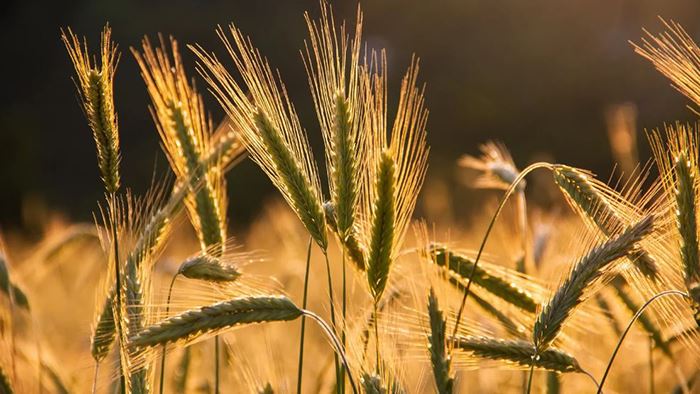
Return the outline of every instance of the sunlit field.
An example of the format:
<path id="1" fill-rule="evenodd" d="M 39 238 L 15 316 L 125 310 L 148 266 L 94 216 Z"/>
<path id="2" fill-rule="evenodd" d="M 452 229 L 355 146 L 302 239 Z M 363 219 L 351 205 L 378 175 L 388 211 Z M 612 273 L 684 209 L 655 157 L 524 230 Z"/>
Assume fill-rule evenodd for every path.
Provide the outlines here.
<path id="1" fill-rule="evenodd" d="M 138 47 L 121 47 L 107 23 L 98 37 L 65 27 L 56 35 L 72 68 L 78 104 L 85 117 L 83 138 L 95 140 L 93 183 L 103 186 L 103 198 L 94 202 L 93 221 L 74 221 L 46 213 L 43 237 L 36 240 L 17 231 L 0 231 L 0 393 L 596 393 L 700 393 L 700 278 L 698 125 L 672 120 L 637 134 L 633 105 L 612 106 L 607 114 L 609 148 L 618 165 L 603 177 L 566 163 L 566 157 L 518 166 L 505 144 L 495 141 L 475 141 L 451 164 L 464 188 L 458 194 L 430 174 L 430 80 L 422 77 L 420 55 L 401 54 L 403 74 L 399 84 L 389 83 L 389 51 L 369 45 L 363 35 L 363 7 L 350 19 L 340 18 L 325 0 L 298 17 L 308 26 L 300 61 L 307 75 L 291 75 L 275 66 L 237 23 L 210 28 L 220 41 L 214 48 L 189 42 L 189 37 L 145 36 Z M 141 159 L 130 156 L 120 140 L 120 103 L 114 98 L 115 78 L 125 61 L 138 65 L 156 134 L 169 169 L 167 176 L 155 176 L 147 193 L 134 192 L 121 172 L 124 165 Z M 700 48 L 679 23 L 661 19 L 629 44 L 629 52 L 639 54 L 638 68 L 657 69 L 687 101 L 691 115 L 700 107 Z M 257 202 L 261 212 L 243 232 L 232 231 L 228 197 L 249 191 L 226 187 L 247 160 L 259 167 L 256 175 L 275 187 L 275 198 Z M 318 122 L 305 125 L 283 81 L 289 77 L 309 81 L 305 96 L 312 104 Z M 310 134 L 319 132 L 323 150 L 311 149 Z M 225 114 L 223 121 L 211 117 L 210 101 Z M 466 201 L 470 209 L 453 210 L 451 201 Z M 638 145 L 653 158 L 640 160 Z"/>

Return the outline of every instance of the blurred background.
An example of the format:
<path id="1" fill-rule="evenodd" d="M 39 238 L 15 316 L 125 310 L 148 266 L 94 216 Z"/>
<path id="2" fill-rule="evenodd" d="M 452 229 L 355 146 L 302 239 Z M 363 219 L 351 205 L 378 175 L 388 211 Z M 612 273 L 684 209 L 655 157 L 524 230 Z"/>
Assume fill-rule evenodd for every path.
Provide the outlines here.
<path id="1" fill-rule="evenodd" d="M 697 117 L 685 107 L 687 103 L 651 65 L 633 52 L 628 40 L 639 41 L 643 26 L 655 33 L 663 27 L 657 15 L 680 22 L 694 38 L 700 37 L 700 3 L 686 0 L 571 0 L 564 3 L 551 0 L 453 0 L 435 1 L 382 0 L 362 2 L 365 15 L 365 38 L 372 48 L 388 48 L 389 96 L 394 103 L 398 94 L 398 84 L 414 52 L 421 58 L 421 80 L 426 83 L 431 157 L 426 188 L 443 199 L 421 204 L 419 213 L 436 220 L 434 212 L 465 209 L 473 204 L 469 190 L 461 185 L 457 159 L 463 154 L 478 154 L 478 145 L 493 138 L 508 145 L 519 168 L 543 158 L 586 168 L 607 179 L 616 163 L 610 140 L 629 147 L 636 130 L 640 161 L 650 157 L 644 131 L 677 120 L 692 121 Z M 60 38 L 60 28 L 68 26 L 88 38 L 91 50 L 98 47 L 101 28 L 108 21 L 122 54 L 114 83 L 121 138 L 123 184 L 140 193 L 169 171 L 147 108 L 149 100 L 129 47 L 138 47 L 143 35 L 172 34 L 182 43 L 197 43 L 225 58 L 213 28 L 235 21 L 280 71 L 313 144 L 317 159 L 322 158 L 321 139 L 300 54 L 307 33 L 302 12 L 318 13 L 318 1 L 182 1 L 6 1 L 2 2 L 0 24 L 2 87 L 0 91 L 0 227 L 40 238 L 47 213 L 66 221 L 89 221 L 102 195 L 91 134 L 78 103 L 71 65 Z M 248 160 L 229 172 L 230 222 L 234 228 L 245 228 L 274 193 L 266 176 Z M 336 14 L 354 24 L 356 1 L 334 3 Z M 222 119 L 222 112 L 207 92 L 203 93 L 215 123 Z M 193 55 L 186 50 L 184 56 L 190 75 L 195 76 Z"/>

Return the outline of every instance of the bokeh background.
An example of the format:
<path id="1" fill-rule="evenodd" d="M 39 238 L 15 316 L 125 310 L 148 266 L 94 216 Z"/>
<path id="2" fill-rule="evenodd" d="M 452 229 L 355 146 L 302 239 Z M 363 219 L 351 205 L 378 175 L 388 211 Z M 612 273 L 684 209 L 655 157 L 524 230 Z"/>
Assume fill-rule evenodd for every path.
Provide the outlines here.
<path id="1" fill-rule="evenodd" d="M 532 0 L 452 0 L 436 1 L 382 0 L 363 2 L 366 40 L 372 48 L 388 48 L 390 95 L 395 102 L 399 82 L 414 52 L 421 58 L 421 80 L 427 84 L 427 104 L 430 109 L 429 141 L 432 148 L 427 188 L 450 197 L 439 203 L 455 209 L 471 205 L 470 191 L 460 186 L 456 161 L 462 153 L 476 154 L 479 144 L 493 138 L 507 144 L 520 168 L 539 157 L 587 168 L 607 178 L 615 164 L 609 145 L 607 114 L 618 105 L 627 103 L 638 136 L 641 161 L 649 157 L 644 131 L 674 120 L 692 121 L 696 116 L 685 107 L 687 103 L 649 63 L 635 54 L 627 40 L 639 41 L 643 26 L 656 33 L 662 28 L 658 15 L 680 22 L 693 37 L 700 37 L 700 3 L 688 0 Z M 148 111 L 148 98 L 129 47 L 138 46 L 143 35 L 172 34 L 183 43 L 197 43 L 222 55 L 224 50 L 214 34 L 215 25 L 235 22 L 281 72 L 312 141 L 317 158 L 322 158 L 321 140 L 300 55 L 306 35 L 303 12 L 319 13 L 317 1 L 183 1 L 3 1 L 0 7 L 1 86 L 0 93 L 0 227 L 39 236 L 47 210 L 71 221 L 89 220 L 103 194 L 95 162 L 94 144 L 79 105 L 72 78 L 73 70 L 59 36 L 61 27 L 70 26 L 96 49 L 103 24 L 109 22 L 122 53 L 115 84 L 123 157 L 123 183 L 140 193 L 167 172 L 167 163 L 159 148 L 158 137 Z M 233 227 L 245 227 L 274 192 L 267 178 L 250 162 L 245 162 L 229 173 L 230 221 Z M 356 1 L 334 3 L 336 14 L 354 23 Z M 222 118 L 222 112 L 206 92 L 207 108 L 216 122 Z M 193 54 L 183 53 L 190 74 L 195 75 Z"/>

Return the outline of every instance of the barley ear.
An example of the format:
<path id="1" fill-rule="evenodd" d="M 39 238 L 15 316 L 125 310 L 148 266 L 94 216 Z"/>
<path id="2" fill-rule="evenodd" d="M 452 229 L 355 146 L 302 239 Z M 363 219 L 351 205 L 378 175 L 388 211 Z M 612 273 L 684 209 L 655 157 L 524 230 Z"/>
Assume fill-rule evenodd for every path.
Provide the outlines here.
<path id="1" fill-rule="evenodd" d="M 548 348 L 558 335 L 566 321 L 572 313 L 574 309 L 584 301 L 589 287 L 598 279 L 603 276 L 609 265 L 614 261 L 625 256 L 634 249 L 636 243 L 653 230 L 654 217 L 649 215 L 633 225 L 628 227 L 620 234 L 593 248 L 575 264 L 565 281 L 559 287 L 550 300 L 541 311 L 536 320 L 533 331 L 533 341 L 538 352 Z"/>
<path id="2" fill-rule="evenodd" d="M 137 348 L 147 348 L 176 342 L 189 343 L 205 335 L 215 334 L 221 331 L 235 326 L 256 323 L 294 320 L 302 315 L 302 311 L 288 298 L 281 296 L 253 296 L 249 297 L 241 297 L 186 311 L 145 328 L 130 338 L 130 346 Z"/>
<path id="3" fill-rule="evenodd" d="M 186 260 L 180 267 L 178 273 L 187 278 L 212 282 L 233 282 L 242 275 L 235 265 L 225 264 L 218 258 L 207 254 L 203 254 Z"/>
<path id="4" fill-rule="evenodd" d="M 446 322 L 439 307 L 437 298 L 433 289 L 431 287 L 428 299 L 428 311 L 430 322 L 430 333 L 428 337 L 429 342 L 428 344 L 436 387 L 439 394 L 448 394 L 452 393 L 454 383 L 454 379 L 450 376 L 450 368 L 451 360 L 446 350 Z"/>
<path id="5" fill-rule="evenodd" d="M 582 371 L 577 360 L 572 356 L 561 350 L 556 348 L 552 348 L 539 352 L 535 355 L 532 343 L 522 340 L 506 340 L 481 336 L 457 336 L 449 340 L 454 343 L 456 348 L 470 353 L 475 356 L 489 360 L 502 361 L 524 367 L 532 367 L 557 372 L 580 372 Z"/>
<path id="6" fill-rule="evenodd" d="M 474 269 L 473 283 L 499 298 L 521 309 L 530 313 L 535 313 L 538 305 L 531 293 L 515 284 L 488 271 L 481 266 L 475 266 L 474 261 L 467 257 L 452 251 L 443 246 L 434 244 L 429 247 L 431 261 L 447 273 L 450 278 L 463 286 L 469 281 L 470 274 Z"/>
<path id="7" fill-rule="evenodd" d="M 626 224 L 602 193 L 597 188 L 591 180 L 591 175 L 575 168 L 563 165 L 555 165 L 552 169 L 555 182 L 566 196 L 569 203 L 584 217 L 592 221 L 604 235 L 609 237 Z M 644 275 L 652 279 L 656 279 L 658 275 L 658 266 L 654 258 L 646 251 L 637 246 L 630 254 L 629 258 Z"/>
<path id="8" fill-rule="evenodd" d="M 676 202 L 677 206 L 676 217 L 677 228 L 680 235 L 680 249 L 686 285 L 693 300 L 693 306 L 696 320 L 700 326 L 700 267 L 698 245 L 696 198 L 697 193 L 696 186 L 697 169 L 692 165 L 686 154 L 680 154 L 676 159 L 673 168 L 676 181 Z"/>
<path id="9" fill-rule="evenodd" d="M 143 41 L 143 53 L 131 49 L 139 66 L 153 104 L 151 111 L 162 141 L 162 145 L 172 169 L 181 183 L 192 177 L 201 183 L 201 187 L 197 188 L 186 200 L 189 216 L 199 238 L 202 249 L 217 245 L 222 245 L 226 237 L 226 225 L 225 214 L 227 202 L 225 190 L 225 182 L 219 161 L 205 167 L 202 162 L 207 152 L 211 150 L 213 127 L 204 110 L 203 102 L 194 85 L 187 78 L 179 51 L 177 41 L 171 37 L 171 56 L 168 53 L 162 36 L 160 47 L 154 48 L 146 37 Z M 218 254 L 223 250 L 215 250 Z"/>
<path id="10" fill-rule="evenodd" d="M 85 40 L 82 43 L 70 28 L 62 32 L 62 38 L 75 69 L 77 76 L 76 84 L 79 92 L 83 108 L 96 143 L 99 170 L 107 193 L 112 194 L 118 190 L 120 185 L 119 163 L 120 159 L 118 126 L 115 112 L 113 92 L 113 79 L 119 56 L 116 52 L 116 47 L 111 40 L 111 30 L 109 26 L 105 26 L 102 33 L 101 44 L 100 65 L 92 64 Z"/>
<path id="11" fill-rule="evenodd" d="M 380 299 L 388 279 L 394 245 L 396 208 L 396 186 L 395 163 L 388 152 L 383 152 L 378 167 L 375 185 L 376 195 L 371 223 L 370 246 L 367 261 L 367 276 L 371 292 L 376 301 Z"/>

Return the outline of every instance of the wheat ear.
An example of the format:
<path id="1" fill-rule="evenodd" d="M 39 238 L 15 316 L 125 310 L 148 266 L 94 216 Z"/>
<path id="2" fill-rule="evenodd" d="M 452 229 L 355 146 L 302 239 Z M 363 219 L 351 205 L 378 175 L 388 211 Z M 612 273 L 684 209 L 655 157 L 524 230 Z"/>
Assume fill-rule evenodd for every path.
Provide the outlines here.
<path id="1" fill-rule="evenodd" d="M 538 354 L 549 347 L 561 330 L 565 322 L 576 307 L 584 301 L 586 291 L 595 281 L 601 277 L 612 262 L 627 255 L 642 238 L 653 230 L 654 216 L 648 215 L 637 223 L 628 227 L 620 234 L 593 248 L 575 264 L 567 278 L 559 287 L 548 303 L 544 307 L 538 316 L 533 329 L 533 342 Z"/>
<path id="2" fill-rule="evenodd" d="M 538 305 L 532 296 L 528 291 L 517 286 L 517 285 L 491 273 L 479 266 L 475 266 L 474 261 L 460 254 L 451 251 L 445 247 L 435 244 L 430 246 L 429 253 L 433 262 L 447 272 L 451 278 L 463 285 L 467 283 L 472 270 L 474 270 L 472 281 L 480 287 L 509 303 L 531 313 L 535 313 Z"/>
<path id="3" fill-rule="evenodd" d="M 437 392 L 440 394 L 448 394 L 453 392 L 454 379 L 450 375 L 450 367 L 451 361 L 446 349 L 446 322 L 442 311 L 440 310 L 437 298 L 433 289 L 431 287 L 428 299 L 428 311 L 430 323 L 430 333 L 428 337 L 428 345 Z"/>
<path id="4" fill-rule="evenodd" d="M 478 357 L 490 360 L 503 361 L 509 362 L 524 367 L 531 367 L 558 372 L 582 372 L 578 362 L 574 357 L 563 351 L 555 348 L 550 348 L 539 353 L 535 357 L 532 343 L 522 340 L 506 340 L 481 336 L 457 336 L 450 339 L 457 349 L 469 352 Z"/>
<path id="5" fill-rule="evenodd" d="M 214 55 L 206 54 L 202 48 L 190 47 L 200 59 L 200 71 L 230 119 L 234 129 L 239 132 L 251 157 L 263 170 L 282 194 L 319 246 L 325 251 L 328 244 L 319 178 L 308 141 L 283 85 L 278 82 L 267 62 L 238 29 L 230 25 L 231 41 L 222 28 L 217 31 L 242 78 L 244 84 L 239 84 L 229 73 Z"/>
<path id="6" fill-rule="evenodd" d="M 163 143 L 163 147 L 173 170 L 181 182 L 191 177 L 202 180 L 202 185 L 186 199 L 189 215 L 200 239 L 202 249 L 206 249 L 214 245 L 223 245 L 223 241 L 226 237 L 226 223 L 225 218 L 226 204 L 225 181 L 218 162 L 209 167 L 202 166 L 201 161 L 206 152 L 210 150 L 212 135 L 212 124 L 206 117 L 202 100 L 193 83 L 188 81 L 179 51 L 177 41 L 171 37 L 172 61 L 162 37 L 160 48 L 154 48 L 146 37 L 143 41 L 143 54 L 131 49 L 139 65 L 153 104 L 151 111 Z"/>
<path id="7" fill-rule="evenodd" d="M 641 45 L 631 43 L 637 53 L 651 62 L 659 72 L 671 80 L 675 88 L 691 100 L 697 105 L 700 105 L 700 57 L 700 49 L 686 31 L 677 23 L 673 21 L 668 22 L 660 18 L 667 31 L 655 36 L 645 29 L 646 37 L 642 38 Z"/>
<path id="8" fill-rule="evenodd" d="M 240 277 L 241 273 L 235 265 L 223 263 L 219 258 L 206 254 L 203 254 L 189 259 L 182 264 L 178 270 L 178 274 L 190 279 L 201 280 L 211 282 L 231 282 Z"/>
<path id="9" fill-rule="evenodd" d="M 97 147 L 98 167 L 108 195 L 113 194 L 119 189 L 120 183 L 119 163 L 120 159 L 119 144 L 119 136 L 114 104 L 113 89 L 113 79 L 119 56 L 116 52 L 116 47 L 111 40 L 111 29 L 107 26 L 103 29 L 101 41 L 100 66 L 92 63 L 88 51 L 86 41 L 81 42 L 70 28 L 62 32 L 62 38 L 75 69 L 77 77 L 76 84 L 78 88 L 82 104 Z"/>
<path id="10" fill-rule="evenodd" d="M 130 345 L 137 348 L 144 348 L 157 346 L 170 343 L 188 343 L 204 335 L 216 332 L 239 325 L 276 321 L 283 321 L 294 320 L 302 315 L 302 311 L 293 304 L 288 298 L 280 296 L 252 296 L 237 298 L 186 311 L 145 328 L 130 338 Z"/>
<path id="11" fill-rule="evenodd" d="M 552 169 L 555 182 L 565 194 L 568 202 L 598 227 L 603 234 L 609 237 L 626 224 L 619 216 L 603 194 L 599 192 L 590 180 L 591 175 L 571 167 L 563 165 L 555 165 Z M 658 267 L 654 258 L 646 251 L 637 246 L 629 254 L 630 259 L 645 276 L 654 279 L 658 277 Z"/>

